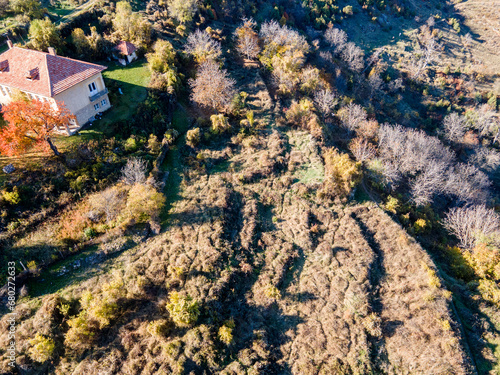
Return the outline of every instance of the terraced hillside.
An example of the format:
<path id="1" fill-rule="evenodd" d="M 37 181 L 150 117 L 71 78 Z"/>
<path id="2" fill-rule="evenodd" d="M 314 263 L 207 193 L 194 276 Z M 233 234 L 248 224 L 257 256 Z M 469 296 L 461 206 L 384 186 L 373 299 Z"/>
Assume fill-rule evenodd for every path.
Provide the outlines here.
<path id="1" fill-rule="evenodd" d="M 450 297 L 427 253 L 396 223 L 374 203 L 344 205 L 318 199 L 315 193 L 325 178 L 320 146 L 309 134 L 301 130 L 279 127 L 274 122 L 275 106 L 257 70 L 250 70 L 247 87 L 249 106 L 254 109 L 260 131 L 241 140 L 237 136 L 200 150 L 204 158 L 185 157 L 187 165 L 177 198 L 172 204 L 166 231 L 121 254 L 113 263 L 114 272 L 104 272 L 82 283 L 45 297 L 39 303 L 31 301 L 18 306 L 21 364 L 27 353 L 32 332 L 50 332 L 54 338 L 57 356 L 53 364 L 56 374 L 203 374 L 361 374 L 376 373 L 399 374 L 475 374 L 461 332 L 461 327 L 452 311 Z M 77 345 L 62 347 L 77 323 L 68 324 L 68 316 L 77 314 L 88 299 L 107 301 L 111 296 L 122 306 L 110 319 L 78 331 Z M 166 305 L 174 291 L 198 301 L 199 315 L 196 321 L 186 326 L 173 325 Z M 72 302 L 69 312 L 61 308 L 66 302 L 78 300 L 80 304 Z M 36 373 L 26 360 L 25 374 Z M 8 372 L 6 358 L 3 352 L 2 372 Z M 6 330 L 2 329 L 2 343 L 6 340 Z M 4 328 L 7 324 L 5 317 L 1 323 Z"/>

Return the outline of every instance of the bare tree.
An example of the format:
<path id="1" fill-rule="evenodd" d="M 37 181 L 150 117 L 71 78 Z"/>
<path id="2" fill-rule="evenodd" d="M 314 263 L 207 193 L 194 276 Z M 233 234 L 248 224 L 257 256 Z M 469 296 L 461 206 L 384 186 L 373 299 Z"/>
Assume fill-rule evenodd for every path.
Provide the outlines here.
<path id="1" fill-rule="evenodd" d="M 220 68 L 218 63 L 212 60 L 206 60 L 198 69 L 196 79 L 192 79 L 188 82 L 192 90 L 191 99 L 199 105 L 219 111 L 223 111 L 227 109 L 236 91 L 235 88 L 236 81 L 230 78 L 226 70 Z"/>
<path id="2" fill-rule="evenodd" d="M 386 183 L 391 190 L 395 190 L 396 188 L 400 183 L 403 178 L 402 174 L 397 167 L 393 162 L 387 160 L 383 160 L 383 167 L 382 174 Z"/>
<path id="3" fill-rule="evenodd" d="M 445 188 L 445 192 L 456 197 L 458 203 L 477 204 L 486 203 L 490 196 L 489 189 L 491 185 L 491 182 L 485 173 L 472 164 L 459 163 L 449 170 L 444 180 L 446 181 Z"/>
<path id="4" fill-rule="evenodd" d="M 348 42 L 345 46 L 342 51 L 341 57 L 344 62 L 348 65 L 350 69 L 358 72 L 362 70 L 364 66 L 364 62 L 363 60 L 364 54 L 362 50 L 352 42 Z"/>
<path id="5" fill-rule="evenodd" d="M 464 36 L 461 36 L 462 45 L 463 45 L 468 52 L 470 52 L 470 49 L 472 45 L 473 39 L 470 33 L 468 33 Z"/>
<path id="6" fill-rule="evenodd" d="M 399 78 L 395 80 L 390 82 L 388 87 L 390 92 L 395 92 L 403 88 L 403 82 L 402 78 Z"/>
<path id="7" fill-rule="evenodd" d="M 477 130 L 482 135 L 496 135 L 496 121 L 495 113 L 488 104 L 483 104 L 479 109 L 475 109 L 467 112 L 466 117 L 468 125 Z"/>
<path id="8" fill-rule="evenodd" d="M 322 84 L 321 78 L 320 77 L 320 73 L 318 69 L 308 65 L 302 71 L 300 77 L 300 82 L 301 80 L 300 86 L 301 90 L 307 94 L 310 94 L 318 89 Z"/>
<path id="9" fill-rule="evenodd" d="M 445 188 L 444 183 L 444 176 L 454 161 L 454 154 L 441 143 L 437 138 L 428 136 L 421 131 L 409 130 L 400 126 L 382 125 L 379 129 L 378 135 L 379 141 L 379 153 L 384 162 L 384 165 L 388 165 L 399 172 L 400 179 L 405 181 L 410 187 L 410 196 L 412 201 L 418 205 L 422 205 L 431 203 L 434 195 L 444 192 Z"/>
<path id="10" fill-rule="evenodd" d="M 188 36 L 187 41 L 185 48 L 186 53 L 192 55 L 199 64 L 207 60 L 215 60 L 219 58 L 222 53 L 221 44 L 217 41 L 211 38 L 207 31 L 201 31 L 198 29 L 193 33 Z"/>
<path id="11" fill-rule="evenodd" d="M 335 106 L 337 105 L 338 101 L 334 92 L 329 89 L 322 89 L 314 93 L 314 103 L 317 109 L 323 117 L 323 119 L 327 117 L 332 113 Z"/>
<path id="12" fill-rule="evenodd" d="M 418 206 L 422 206 L 431 203 L 435 194 L 443 191 L 444 185 L 444 181 L 443 177 L 448 166 L 438 160 L 431 159 L 421 173 L 416 176 L 410 183 L 411 188 L 410 192 L 412 201 Z"/>
<path id="13" fill-rule="evenodd" d="M 359 137 L 350 142 L 349 148 L 353 154 L 357 161 L 361 161 L 362 162 L 374 158 L 376 154 L 376 149 L 374 145 L 370 143 L 365 139 Z"/>
<path id="14" fill-rule="evenodd" d="M 304 54 L 309 51 L 309 46 L 305 37 L 301 35 L 296 31 L 286 26 L 281 26 L 274 20 L 262 24 L 260 32 L 260 35 L 263 39 L 265 46 L 273 45 L 277 48 L 282 47 L 286 47 L 286 50 L 296 51 L 300 51 Z"/>
<path id="15" fill-rule="evenodd" d="M 368 82 L 370 89 L 370 96 L 373 97 L 380 91 L 384 83 L 382 79 L 380 78 L 379 74 L 373 74 L 368 77 Z"/>
<path id="16" fill-rule="evenodd" d="M 486 147 L 479 147 L 475 149 L 475 153 L 470 157 L 469 162 L 473 164 L 480 169 L 488 173 L 493 172 L 500 168 L 500 152 Z"/>
<path id="17" fill-rule="evenodd" d="M 409 67 L 409 74 L 412 79 L 418 79 L 426 70 L 429 64 L 435 61 L 437 57 L 439 45 L 433 36 L 425 37 L 425 38 L 419 51 L 414 51 L 410 58 Z"/>
<path id="18" fill-rule="evenodd" d="M 126 184 L 131 185 L 138 184 L 142 184 L 146 182 L 147 163 L 144 159 L 138 158 L 128 158 L 126 165 L 122 169 L 122 181 Z"/>
<path id="19" fill-rule="evenodd" d="M 114 220 L 119 214 L 125 205 L 127 192 L 114 186 L 113 186 L 101 192 L 90 196 L 89 201 L 92 211 L 88 212 L 89 219 L 98 221 L 102 215 L 104 215 L 108 223 Z"/>
<path id="20" fill-rule="evenodd" d="M 275 21 L 271 21 L 263 23 L 260 31 L 260 35 L 264 43 L 264 49 L 261 55 L 261 60 L 266 66 L 272 70 L 273 79 L 280 92 L 284 94 L 293 92 L 296 88 L 300 81 L 301 75 L 300 70 L 305 61 L 305 55 L 309 50 L 309 46 L 304 36 L 300 35 L 297 31 L 285 26 L 281 26 Z"/>
<path id="21" fill-rule="evenodd" d="M 330 27 L 325 31 L 324 36 L 326 41 L 333 47 L 334 47 L 334 52 L 336 53 L 340 53 L 343 49 L 347 43 L 348 37 L 347 39 L 347 35 L 343 30 L 336 28 L 332 28 Z"/>
<path id="22" fill-rule="evenodd" d="M 354 131 L 359 127 L 361 123 L 367 119 L 367 114 L 361 105 L 350 103 L 349 105 L 344 107 L 339 110 L 338 115 L 341 121 L 343 126 L 350 132 Z"/>
<path id="23" fill-rule="evenodd" d="M 169 0 L 167 4 L 168 10 L 168 15 L 173 18 L 175 18 L 178 22 L 182 23 L 191 22 L 198 9 L 198 0 Z"/>
<path id="24" fill-rule="evenodd" d="M 443 134 L 446 139 L 451 142 L 458 142 L 462 140 L 465 134 L 466 130 L 466 119 L 462 116 L 456 113 L 451 113 L 444 118 L 443 123 Z"/>
<path id="25" fill-rule="evenodd" d="M 494 234 L 498 234 L 499 230 L 500 218 L 494 209 L 488 209 L 484 204 L 470 207 L 454 208 L 449 211 L 443 221 L 444 227 L 452 234 L 459 239 L 461 246 L 466 249 L 470 249 L 474 248 L 480 238 L 490 236 Z"/>
<path id="26" fill-rule="evenodd" d="M 234 34 L 237 42 L 236 48 L 240 54 L 248 59 L 253 59 L 257 57 L 260 52 L 259 40 L 258 35 L 255 31 L 256 22 L 252 19 L 243 18 L 242 23 L 236 30 Z"/>

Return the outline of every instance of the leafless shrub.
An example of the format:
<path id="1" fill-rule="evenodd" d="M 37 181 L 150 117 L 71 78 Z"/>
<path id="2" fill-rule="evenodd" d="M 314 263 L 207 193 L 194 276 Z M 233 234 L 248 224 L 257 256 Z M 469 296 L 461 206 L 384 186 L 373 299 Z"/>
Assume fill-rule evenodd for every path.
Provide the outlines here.
<path id="1" fill-rule="evenodd" d="M 146 182 L 147 163 L 144 159 L 138 158 L 129 158 L 127 163 L 122 169 L 122 180 L 126 185 L 142 184 Z"/>
<path id="2" fill-rule="evenodd" d="M 458 142 L 462 140 L 465 134 L 466 130 L 466 119 L 462 116 L 456 113 L 451 113 L 444 118 L 443 123 L 443 132 L 444 136 L 448 141 L 453 142 Z"/>
<path id="3" fill-rule="evenodd" d="M 434 27 L 435 23 L 435 19 L 434 16 L 431 16 L 427 19 L 426 24 L 427 25 L 429 29 L 430 28 Z"/>
<path id="4" fill-rule="evenodd" d="M 465 48 L 469 49 L 472 45 L 472 41 L 473 41 L 472 37 L 470 33 L 468 33 L 464 36 L 459 37 L 461 38 L 462 44 Z"/>
<path id="5" fill-rule="evenodd" d="M 344 107 L 339 110 L 338 115 L 341 121 L 343 126 L 350 132 L 354 131 L 359 127 L 361 123 L 367 119 L 367 114 L 361 105 L 351 103 Z"/>
<path id="6" fill-rule="evenodd" d="M 348 65 L 350 69 L 358 72 L 362 70 L 364 66 L 364 60 L 363 62 L 364 55 L 363 51 L 357 46 L 352 42 L 348 42 L 345 46 L 342 51 L 342 55 L 341 56 L 343 61 Z"/>
<path id="7" fill-rule="evenodd" d="M 218 63 L 212 60 L 207 60 L 201 64 L 198 70 L 196 78 L 189 81 L 189 84 L 192 90 L 191 99 L 199 105 L 221 111 L 225 110 L 229 105 L 235 93 L 235 80 L 230 78 L 226 70 L 220 68 Z"/>
<path id="8" fill-rule="evenodd" d="M 329 116 L 332 112 L 335 106 L 337 105 L 338 101 L 334 92 L 329 89 L 322 89 L 315 92 L 314 97 L 314 103 L 317 109 L 322 115 L 324 118 Z"/>
<path id="9" fill-rule="evenodd" d="M 252 19 L 243 18 L 242 23 L 236 30 L 234 34 L 237 41 L 237 49 L 240 54 L 248 59 L 253 59 L 257 57 L 260 52 L 259 40 L 258 35 L 255 31 L 256 22 Z"/>
<path id="10" fill-rule="evenodd" d="M 324 36 L 326 40 L 334 49 L 336 53 L 340 53 L 347 43 L 347 35 L 344 31 L 337 28 L 332 28 L 330 27 L 325 31 Z"/>
<path id="11" fill-rule="evenodd" d="M 500 219 L 498 214 L 492 209 L 488 209 L 484 204 L 470 207 L 454 208 L 449 211 L 443 221 L 444 227 L 452 234 L 458 238 L 462 247 L 468 249 L 472 249 L 476 245 L 478 238 L 492 235 L 499 232 Z"/>
<path id="12" fill-rule="evenodd" d="M 217 41 L 211 38 L 207 31 L 201 31 L 198 29 L 192 33 L 188 36 L 187 41 L 185 48 L 186 53 L 192 55 L 198 63 L 202 63 L 207 60 L 215 60 L 219 58 L 222 53 L 221 44 Z"/>

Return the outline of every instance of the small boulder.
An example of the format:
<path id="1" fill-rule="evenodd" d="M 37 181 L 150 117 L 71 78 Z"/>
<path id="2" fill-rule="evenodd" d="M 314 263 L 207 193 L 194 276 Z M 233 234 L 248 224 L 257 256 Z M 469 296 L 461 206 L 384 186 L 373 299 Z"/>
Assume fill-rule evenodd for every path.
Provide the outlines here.
<path id="1" fill-rule="evenodd" d="M 15 166 L 14 168 L 13 164 L 9 164 L 3 168 L 3 172 L 4 172 L 8 174 L 9 174 L 15 171 Z"/>

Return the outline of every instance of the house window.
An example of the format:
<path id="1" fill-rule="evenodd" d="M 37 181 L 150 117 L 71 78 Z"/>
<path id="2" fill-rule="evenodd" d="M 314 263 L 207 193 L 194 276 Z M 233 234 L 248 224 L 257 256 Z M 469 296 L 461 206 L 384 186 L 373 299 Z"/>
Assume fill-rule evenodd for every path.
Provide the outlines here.
<path id="1" fill-rule="evenodd" d="M 107 105 L 107 100 L 105 99 L 104 98 L 101 102 L 101 104 L 103 107 Z"/>
<path id="2" fill-rule="evenodd" d="M 100 108 L 99 103 L 97 103 L 94 105 L 94 109 L 97 110 Z"/>
<path id="3" fill-rule="evenodd" d="M 97 88 L 95 82 L 90 83 L 88 86 L 91 94 L 92 93 L 93 93 L 97 91 Z"/>

